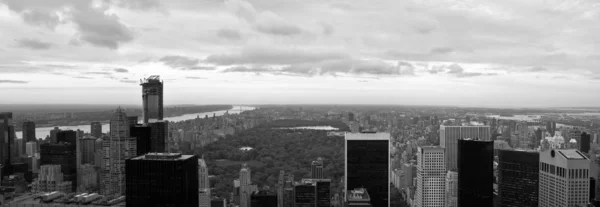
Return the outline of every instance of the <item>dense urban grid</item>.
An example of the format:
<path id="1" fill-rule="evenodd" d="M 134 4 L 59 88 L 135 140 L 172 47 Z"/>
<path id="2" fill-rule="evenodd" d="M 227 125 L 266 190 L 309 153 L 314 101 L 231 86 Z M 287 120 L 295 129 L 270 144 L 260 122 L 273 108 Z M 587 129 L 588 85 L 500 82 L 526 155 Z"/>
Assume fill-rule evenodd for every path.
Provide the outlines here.
<path id="1" fill-rule="evenodd" d="M 77 206 L 229 206 L 251 207 L 262 206 L 284 207 L 399 206 L 598 206 L 600 199 L 598 150 L 600 114 L 577 109 L 501 109 L 407 106 L 298 105 L 238 106 L 209 106 L 199 110 L 197 106 L 189 106 L 195 112 L 211 109 L 218 112 L 200 113 L 178 121 L 168 121 L 163 110 L 163 83 L 157 75 L 142 80 L 142 104 L 141 117 L 128 115 L 126 109 L 119 107 L 111 112 L 108 130 L 104 129 L 100 118 L 88 117 L 89 131 L 56 126 L 46 134 L 39 134 L 34 117 L 49 117 L 42 113 L 21 115 L 5 112 L 0 113 L 0 204 L 8 207 Z"/>

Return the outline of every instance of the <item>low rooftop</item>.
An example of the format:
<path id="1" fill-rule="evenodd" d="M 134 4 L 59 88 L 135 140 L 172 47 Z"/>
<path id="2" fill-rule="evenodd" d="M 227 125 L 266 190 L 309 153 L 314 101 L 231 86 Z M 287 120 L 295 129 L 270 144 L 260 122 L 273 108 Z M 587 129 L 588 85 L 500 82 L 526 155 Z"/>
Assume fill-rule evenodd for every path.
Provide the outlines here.
<path id="1" fill-rule="evenodd" d="M 370 198 L 368 193 L 366 189 L 362 188 L 356 188 L 358 189 L 350 190 L 348 193 L 348 197 L 347 195 L 348 201 L 370 201 Z"/>

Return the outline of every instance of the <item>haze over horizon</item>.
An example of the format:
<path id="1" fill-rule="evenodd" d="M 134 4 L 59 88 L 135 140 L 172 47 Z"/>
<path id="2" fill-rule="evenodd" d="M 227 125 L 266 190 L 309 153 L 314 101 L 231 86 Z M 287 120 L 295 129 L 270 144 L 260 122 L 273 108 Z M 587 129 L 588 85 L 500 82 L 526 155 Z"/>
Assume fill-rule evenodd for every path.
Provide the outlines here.
<path id="1" fill-rule="evenodd" d="M 412 1 L 384 0 L 380 1 L 286 0 L 168 0 L 44 0 L 0 0 L 0 95 L 0 104 L 140 104 L 141 92 L 138 79 L 159 74 L 164 80 L 164 105 L 191 104 L 359 104 L 455 106 L 528 108 L 591 106 L 600 102 L 600 75 L 598 69 L 600 62 L 600 2 L 591 0 L 474 1 L 470 0 Z"/>

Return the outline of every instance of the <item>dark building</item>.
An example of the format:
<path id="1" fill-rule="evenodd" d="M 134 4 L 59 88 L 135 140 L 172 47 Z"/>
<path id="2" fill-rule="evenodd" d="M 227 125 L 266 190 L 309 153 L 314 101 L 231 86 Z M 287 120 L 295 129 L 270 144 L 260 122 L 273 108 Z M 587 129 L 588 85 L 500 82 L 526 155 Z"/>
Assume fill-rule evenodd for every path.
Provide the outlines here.
<path id="1" fill-rule="evenodd" d="M 484 141 L 464 139 L 458 139 L 458 195 L 457 200 L 458 206 L 493 206 L 493 179 L 494 181 L 493 164 L 494 157 L 493 152 L 493 141 Z"/>
<path id="2" fill-rule="evenodd" d="M 102 136 L 102 124 L 99 122 L 92 122 L 91 125 L 91 135 L 95 137 L 96 138 L 101 138 Z"/>
<path id="3" fill-rule="evenodd" d="M 314 179 L 323 179 L 323 159 L 319 157 L 317 160 L 312 162 L 311 165 L 311 178 Z"/>
<path id="4" fill-rule="evenodd" d="M 151 147 L 150 149 L 151 143 L 151 128 L 146 126 L 138 125 L 137 126 L 131 127 L 130 130 L 130 136 L 136 138 L 137 156 L 140 156 L 148 153 L 151 152 Z"/>
<path id="5" fill-rule="evenodd" d="M 179 153 L 151 153 L 126 160 L 126 206 L 199 206 L 198 184 L 198 157 L 194 155 L 182 155 Z"/>
<path id="6" fill-rule="evenodd" d="M 75 191 L 77 185 L 76 172 L 77 174 L 76 155 L 76 145 L 68 142 L 64 143 L 45 143 L 40 145 L 40 165 L 60 165 L 64 178 L 64 180 L 73 182 L 72 190 Z"/>
<path id="7" fill-rule="evenodd" d="M 297 185 L 294 187 L 295 191 L 295 200 L 294 198 L 295 203 L 294 207 L 312 207 L 316 206 L 316 186 L 315 186 L 311 184 L 303 184 L 301 185 Z"/>
<path id="8" fill-rule="evenodd" d="M 166 152 L 166 143 L 168 134 L 168 122 L 166 121 L 156 121 L 158 122 L 148 123 L 147 126 L 151 128 L 150 143 L 150 151 L 153 152 Z"/>
<path id="9" fill-rule="evenodd" d="M 214 207 L 226 207 L 227 205 L 226 199 L 214 199 L 213 200 L 212 199 L 210 203 L 211 205 L 209 206 Z"/>
<path id="10" fill-rule="evenodd" d="M 315 187 L 315 191 L 316 207 L 330 207 L 331 205 L 331 180 L 329 179 L 302 179 L 302 183 L 306 185 L 311 185 Z"/>
<path id="11" fill-rule="evenodd" d="M 589 188 L 590 188 L 589 194 L 590 202 L 594 203 L 593 202 L 595 201 L 595 196 L 596 190 L 595 192 L 596 186 L 596 181 L 594 177 L 590 177 L 590 184 Z"/>
<path id="12" fill-rule="evenodd" d="M 584 131 L 581 135 L 580 139 L 579 150 L 580 151 L 584 153 L 589 153 L 590 149 L 591 135 L 585 132 Z"/>
<path id="13" fill-rule="evenodd" d="M 136 126 L 138 123 L 138 116 L 128 116 L 127 119 L 129 126 L 130 127 Z"/>
<path id="14" fill-rule="evenodd" d="M 22 125 L 22 137 L 24 141 L 23 140 L 22 151 L 24 152 L 26 151 L 25 148 L 27 142 L 37 142 L 37 140 L 35 130 L 36 127 L 35 122 L 31 121 L 24 121 Z"/>
<path id="15" fill-rule="evenodd" d="M 365 188 L 369 193 L 372 207 L 385 207 L 389 206 L 390 186 L 389 176 L 390 160 L 390 155 L 389 150 L 390 146 L 389 141 L 390 134 L 386 133 L 346 133 L 345 138 L 346 141 L 345 146 L 346 151 L 345 162 L 346 167 L 345 176 L 345 189 L 350 190 L 360 188 Z"/>
<path id="16" fill-rule="evenodd" d="M 522 207 L 538 207 L 539 170 L 539 153 L 534 151 L 498 150 L 498 192 L 501 206 Z"/>
<path id="17" fill-rule="evenodd" d="M 75 131 L 71 130 L 62 130 L 58 132 L 57 131 L 56 137 L 57 135 L 57 143 L 63 142 L 67 142 L 72 144 L 75 145 L 76 143 L 77 138 L 77 134 Z"/>
<path id="18" fill-rule="evenodd" d="M 1 175 L 11 175 L 12 173 L 11 161 L 14 154 L 15 153 L 11 153 L 16 150 L 15 145 L 16 145 L 15 140 L 15 135 L 13 122 L 12 117 L 12 112 L 0 112 L 0 164 L 3 165 Z"/>
<path id="19" fill-rule="evenodd" d="M 153 119 L 156 120 L 163 120 L 163 83 L 158 75 L 153 75 L 148 78 L 144 79 L 140 85 L 142 86 L 143 110 L 143 124 L 149 123 L 149 120 Z"/>
<path id="20" fill-rule="evenodd" d="M 251 195 L 251 202 L 250 207 L 276 207 L 278 206 L 277 199 L 277 195 L 273 193 L 266 191 L 260 190 L 262 191 L 253 192 Z"/>

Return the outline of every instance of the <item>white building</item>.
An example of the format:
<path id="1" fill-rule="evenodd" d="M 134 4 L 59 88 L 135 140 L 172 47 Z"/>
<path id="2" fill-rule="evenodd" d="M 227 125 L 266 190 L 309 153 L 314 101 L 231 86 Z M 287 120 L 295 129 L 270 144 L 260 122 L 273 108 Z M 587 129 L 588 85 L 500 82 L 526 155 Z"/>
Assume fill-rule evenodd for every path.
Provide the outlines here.
<path id="1" fill-rule="evenodd" d="M 58 191 L 68 193 L 72 191 L 72 182 L 63 180 L 63 175 L 61 171 L 61 165 L 42 165 L 37 179 L 32 182 L 32 192 L 49 192 Z"/>
<path id="2" fill-rule="evenodd" d="M 491 134 L 489 126 L 449 126 L 441 125 L 440 128 L 440 146 L 446 149 L 445 155 L 446 157 L 446 166 L 447 170 L 457 170 L 458 143 L 458 139 L 470 138 L 482 140 L 487 141 L 491 140 Z"/>
<path id="3" fill-rule="evenodd" d="M 26 152 L 27 156 L 35 156 L 35 155 L 37 152 L 37 142 L 36 142 L 31 141 L 26 143 Z"/>
<path id="4" fill-rule="evenodd" d="M 136 139 L 131 137 L 130 134 L 127 116 L 123 110 L 119 107 L 113 115 L 110 121 L 110 128 L 109 137 L 103 140 L 102 150 L 103 148 L 102 157 L 100 191 L 102 195 L 112 196 L 115 195 L 125 195 L 125 160 L 136 156 Z"/>
<path id="5" fill-rule="evenodd" d="M 440 207 L 444 207 L 445 205 L 446 190 L 445 185 L 446 181 L 445 154 L 444 148 L 436 146 L 437 147 L 419 147 L 417 155 L 417 182 L 415 198 L 415 206 Z"/>
<path id="6" fill-rule="evenodd" d="M 448 171 L 447 175 L 446 176 L 446 182 L 445 186 L 446 192 L 446 207 L 457 207 L 458 185 L 458 172 L 454 171 Z"/>
<path id="7" fill-rule="evenodd" d="M 210 207 L 211 205 L 211 195 L 210 188 L 203 188 L 198 190 L 199 196 L 199 207 Z"/>
<path id="8" fill-rule="evenodd" d="M 198 169 L 199 191 L 198 189 L 199 195 L 199 206 L 202 207 L 210 207 L 211 197 L 208 172 L 207 166 L 204 159 L 202 158 L 203 159 L 198 159 Z"/>
<path id="9" fill-rule="evenodd" d="M 539 188 L 539 207 L 546 207 L 584 206 L 589 202 L 589 175 L 590 162 L 587 157 L 577 150 L 573 149 L 553 149 L 540 153 Z"/>
<path id="10" fill-rule="evenodd" d="M 250 207 L 250 196 L 252 192 L 250 188 L 251 182 L 251 171 L 249 167 L 248 167 L 245 163 L 240 171 L 240 207 Z"/>

